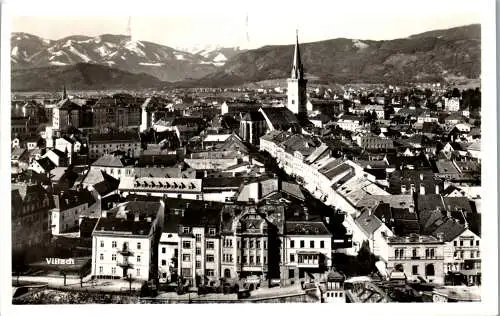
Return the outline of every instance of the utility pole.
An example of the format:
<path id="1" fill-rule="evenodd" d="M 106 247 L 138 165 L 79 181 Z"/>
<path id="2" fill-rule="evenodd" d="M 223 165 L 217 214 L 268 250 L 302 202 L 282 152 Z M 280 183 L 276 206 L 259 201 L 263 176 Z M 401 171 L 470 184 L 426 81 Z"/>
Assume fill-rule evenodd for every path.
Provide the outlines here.
<path id="1" fill-rule="evenodd" d="M 132 289 L 131 285 L 132 281 L 132 277 L 130 273 L 128 278 L 129 284 L 129 292 L 131 296 L 132 293 Z"/>

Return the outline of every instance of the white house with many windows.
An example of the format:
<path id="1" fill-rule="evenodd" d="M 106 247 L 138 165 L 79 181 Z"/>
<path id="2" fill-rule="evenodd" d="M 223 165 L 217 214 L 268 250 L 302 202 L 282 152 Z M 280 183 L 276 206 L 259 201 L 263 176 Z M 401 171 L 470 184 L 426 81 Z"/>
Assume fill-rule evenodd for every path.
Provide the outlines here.
<path id="1" fill-rule="evenodd" d="M 380 245 L 380 257 L 382 261 L 386 263 L 386 267 L 389 274 L 394 271 L 403 272 L 409 280 L 416 280 L 422 278 L 431 283 L 444 284 L 444 242 L 441 236 L 437 238 L 433 236 L 419 235 L 412 235 L 403 237 L 396 236 L 386 237 L 386 243 Z"/>
<path id="2" fill-rule="evenodd" d="M 294 221 L 285 223 L 286 229 L 286 235 L 284 236 L 285 250 L 284 256 L 286 264 L 285 269 L 286 270 L 284 278 L 292 284 L 296 282 L 300 279 L 304 279 L 307 273 L 312 274 L 325 272 L 332 264 L 332 237 L 330 233 L 322 222 L 300 221 Z"/>
<path id="3" fill-rule="evenodd" d="M 465 225 L 460 224 L 450 219 L 439 226 L 433 234 L 436 235 L 441 235 L 445 242 L 444 249 L 444 273 L 460 273 L 465 277 L 469 285 L 480 284 L 481 280 L 481 268 L 480 245 L 481 238 L 473 232 Z"/>
<path id="4" fill-rule="evenodd" d="M 134 201 L 121 204 L 99 219 L 92 234 L 92 276 L 99 278 L 108 278 L 112 279 L 129 278 L 140 281 L 156 278 L 157 264 L 153 259 L 158 248 L 158 243 L 164 220 L 164 201 L 154 202 Z"/>

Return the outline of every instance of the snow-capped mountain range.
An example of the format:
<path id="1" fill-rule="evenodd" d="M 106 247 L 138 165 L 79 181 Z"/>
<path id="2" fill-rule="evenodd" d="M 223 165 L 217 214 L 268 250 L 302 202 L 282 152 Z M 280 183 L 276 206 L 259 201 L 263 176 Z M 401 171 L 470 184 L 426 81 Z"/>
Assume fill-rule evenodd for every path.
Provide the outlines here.
<path id="1" fill-rule="evenodd" d="M 37 36 L 25 33 L 11 33 L 11 63 L 13 69 L 20 69 L 40 67 L 73 65 L 82 62 L 102 65 L 134 73 L 146 73 L 154 76 L 164 81 L 177 81 L 192 78 L 200 78 L 215 71 L 226 63 L 228 59 L 239 52 L 239 48 L 207 47 L 194 52 L 189 52 L 150 42 L 134 40 L 127 36 L 106 34 L 94 37 L 76 35 L 57 40 L 44 39 Z"/>

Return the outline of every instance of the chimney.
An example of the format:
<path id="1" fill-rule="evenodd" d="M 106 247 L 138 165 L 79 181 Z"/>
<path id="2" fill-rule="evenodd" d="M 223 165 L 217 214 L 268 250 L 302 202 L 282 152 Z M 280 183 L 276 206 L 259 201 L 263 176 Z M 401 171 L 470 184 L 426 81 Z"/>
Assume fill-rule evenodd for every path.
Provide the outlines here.
<path id="1" fill-rule="evenodd" d="M 444 242 L 443 241 L 444 234 L 441 232 L 437 234 L 438 239 L 440 242 Z"/>
<path id="2" fill-rule="evenodd" d="M 421 182 L 420 187 L 420 195 L 425 195 L 425 188 L 423 184 Z"/>
<path id="3" fill-rule="evenodd" d="M 440 194 L 439 189 L 439 185 L 436 184 L 435 187 L 435 194 Z"/>

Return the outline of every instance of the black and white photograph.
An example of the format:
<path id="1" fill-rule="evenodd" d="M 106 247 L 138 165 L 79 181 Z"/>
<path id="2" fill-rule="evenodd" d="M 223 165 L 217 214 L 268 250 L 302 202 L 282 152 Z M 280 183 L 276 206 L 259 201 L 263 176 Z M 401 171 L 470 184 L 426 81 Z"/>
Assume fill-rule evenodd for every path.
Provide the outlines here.
<path id="1" fill-rule="evenodd" d="M 16 4 L 2 9 L 2 169 L 4 209 L 2 213 L 2 276 L 6 276 L 1 303 L 11 311 L 32 306 L 73 307 L 47 313 L 85 313 L 86 306 L 140 305 L 139 314 L 154 304 L 156 313 L 181 312 L 188 303 L 214 312 L 249 312 L 260 303 L 275 303 L 270 313 L 333 313 L 363 307 L 385 315 L 405 313 L 488 315 L 497 314 L 497 228 L 495 2 L 453 1 L 357 1 L 341 3 L 324 1 L 215 3 L 165 4 L 149 2 L 119 6 L 121 2 L 58 3 L 36 6 Z"/>

